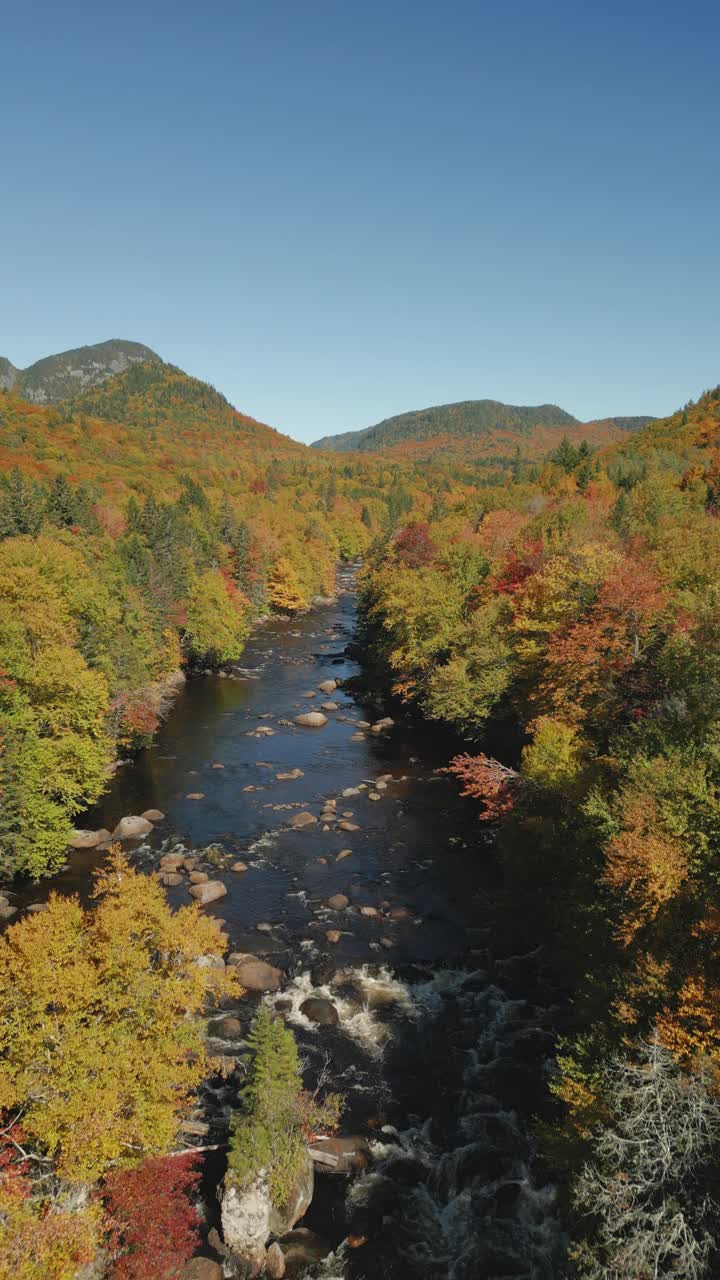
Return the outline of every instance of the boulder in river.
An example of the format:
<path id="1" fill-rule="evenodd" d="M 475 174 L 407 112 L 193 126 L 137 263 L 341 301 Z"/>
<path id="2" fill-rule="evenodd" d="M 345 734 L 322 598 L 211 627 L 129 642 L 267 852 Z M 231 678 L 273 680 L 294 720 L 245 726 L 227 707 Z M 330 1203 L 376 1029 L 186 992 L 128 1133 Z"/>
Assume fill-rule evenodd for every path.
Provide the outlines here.
<path id="1" fill-rule="evenodd" d="M 162 822 L 166 815 L 158 809 L 154 808 L 149 808 L 140 816 L 153 823 Z"/>
<path id="2" fill-rule="evenodd" d="M 225 1040 L 237 1040 L 242 1034 L 242 1023 L 237 1017 L 231 1016 L 227 1016 L 212 1025 L 212 1033 Z"/>
<path id="3" fill-rule="evenodd" d="M 141 816 L 134 815 L 130 815 L 122 818 L 117 825 L 112 834 L 112 838 L 116 840 L 135 839 L 141 838 L 150 833 L 153 829 L 152 823 L 147 819 Z"/>
<path id="4" fill-rule="evenodd" d="M 265 1260 L 265 1273 L 272 1280 L 283 1280 L 286 1273 L 286 1267 L 285 1256 L 278 1242 L 273 1242 L 267 1250 Z"/>
<path id="5" fill-rule="evenodd" d="M 164 871 L 161 875 L 160 880 L 162 885 L 166 887 L 176 887 L 180 885 L 184 882 L 184 878 L 182 874 L 176 871 Z"/>
<path id="6" fill-rule="evenodd" d="M 348 897 L 342 893 L 338 893 L 331 896 L 327 901 L 327 906 L 331 909 L 337 911 L 343 910 L 348 907 L 349 903 Z"/>
<path id="7" fill-rule="evenodd" d="M 372 724 L 371 730 L 375 735 L 394 727 L 394 720 L 389 717 L 385 717 Z"/>
<path id="8" fill-rule="evenodd" d="M 299 726 L 317 728 L 324 727 L 327 723 L 327 717 L 322 713 L 315 710 L 310 712 L 302 713 L 294 718 L 294 723 Z"/>
<path id="9" fill-rule="evenodd" d="M 324 694 L 328 695 L 334 692 L 338 688 L 337 682 L 333 679 L 328 679 L 319 683 L 318 688 Z"/>
<path id="10" fill-rule="evenodd" d="M 313 814 L 304 811 L 294 815 L 291 819 L 289 825 L 295 829 L 302 829 L 317 823 L 317 819 Z"/>
<path id="11" fill-rule="evenodd" d="M 223 882 L 217 881 L 208 881 L 204 883 L 191 885 L 190 893 L 201 906 L 211 903 L 227 894 L 227 889 Z"/>
<path id="12" fill-rule="evenodd" d="M 348 1173 L 365 1169 L 371 1160 L 371 1150 L 368 1140 L 359 1134 L 345 1137 L 336 1137 L 317 1140 L 310 1148 L 311 1155 L 316 1164 L 325 1171 L 333 1173 Z"/>
<path id="13" fill-rule="evenodd" d="M 313 1023 L 324 1026 L 336 1025 L 339 1020 L 337 1008 L 330 1000 L 323 997 L 309 997 L 300 1005 L 300 1011 Z"/>
<path id="14" fill-rule="evenodd" d="M 355 832 L 359 830 L 359 825 L 347 820 L 343 820 L 338 823 L 339 828 L 344 831 L 350 833 Z"/>
<path id="15" fill-rule="evenodd" d="M 247 872 L 248 868 L 248 864 L 242 861 L 237 862 L 232 864 L 230 868 L 231 872 L 242 873 Z"/>
<path id="16" fill-rule="evenodd" d="M 236 962 L 235 965 L 241 985 L 247 990 L 264 993 L 276 992 L 280 987 L 282 979 L 282 972 L 267 962 L 246 955 L 240 962 Z M 232 955 L 228 963 L 233 964 Z"/>
<path id="17" fill-rule="evenodd" d="M 332 944 L 338 944 L 341 940 L 342 934 L 340 930 L 330 930 L 326 931 L 325 936 L 327 941 Z"/>
<path id="18" fill-rule="evenodd" d="M 284 1255 L 286 1274 L 290 1278 L 306 1272 L 307 1268 L 316 1266 L 333 1251 L 330 1242 L 311 1229 L 299 1227 L 283 1236 L 278 1243 Z"/>
<path id="19" fill-rule="evenodd" d="M 209 877 L 207 873 L 199 870 L 192 870 L 189 874 L 189 881 L 194 885 L 206 884 L 209 881 Z"/>
<path id="20" fill-rule="evenodd" d="M 180 1280 L 223 1280 L 223 1269 L 220 1263 L 212 1259 L 204 1257 L 196 1257 L 187 1262 L 180 1275 Z"/>
<path id="21" fill-rule="evenodd" d="M 181 870 L 185 865 L 185 859 L 180 855 L 173 855 L 169 854 L 162 857 L 159 864 L 161 872 L 175 872 Z"/>
<path id="22" fill-rule="evenodd" d="M 256 1274 L 264 1269 L 266 1260 L 266 1244 L 270 1236 L 282 1237 L 288 1233 L 306 1212 L 311 1202 L 314 1188 L 314 1166 L 309 1154 L 303 1161 L 294 1186 L 291 1190 L 284 1207 L 280 1211 L 272 1202 L 267 1184 L 262 1172 L 251 1182 L 240 1187 L 227 1177 L 222 1191 L 221 1214 L 224 1241 L 236 1256 Z"/>
<path id="23" fill-rule="evenodd" d="M 205 793 L 195 792 L 186 794 L 186 799 L 195 801 L 200 800 L 204 798 Z"/>
<path id="24" fill-rule="evenodd" d="M 338 710 L 338 703 L 333 701 L 328 701 L 321 703 L 321 710 L 324 712 L 334 712 Z"/>
<path id="25" fill-rule="evenodd" d="M 281 781 L 294 780 L 304 776 L 304 771 L 296 767 L 291 770 L 283 772 L 279 772 L 275 774 L 276 779 Z"/>
<path id="26" fill-rule="evenodd" d="M 111 834 L 109 830 L 105 829 L 101 829 L 93 831 L 75 829 L 69 843 L 70 847 L 77 850 L 96 848 L 98 845 L 102 844 L 111 839 Z"/>

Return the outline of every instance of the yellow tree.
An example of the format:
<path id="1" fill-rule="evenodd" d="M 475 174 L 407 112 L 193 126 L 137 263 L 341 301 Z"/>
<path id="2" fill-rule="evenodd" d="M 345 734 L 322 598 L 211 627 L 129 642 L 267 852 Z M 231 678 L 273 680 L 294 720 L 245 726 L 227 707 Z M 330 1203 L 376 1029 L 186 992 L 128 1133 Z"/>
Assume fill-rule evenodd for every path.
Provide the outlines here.
<path id="1" fill-rule="evenodd" d="M 0 1107 L 11 1112 L 22 1107 L 25 1134 L 55 1161 L 59 1176 L 74 1181 L 95 1181 L 111 1165 L 167 1151 L 174 1139 L 182 1111 L 207 1070 L 200 1013 L 211 991 L 222 994 L 237 990 L 234 973 L 196 963 L 202 955 L 221 956 L 227 942 L 213 918 L 204 917 L 194 905 L 171 913 L 158 881 L 135 873 L 117 850 L 96 882 L 97 908 L 85 912 L 77 899 L 51 895 L 48 912 L 36 914 L 11 927 L 0 941 Z"/>
<path id="2" fill-rule="evenodd" d="M 294 612 L 307 607 L 309 602 L 302 592 L 295 568 L 287 557 L 281 557 L 271 569 L 268 579 L 268 598 L 274 608 L 290 612 Z"/>

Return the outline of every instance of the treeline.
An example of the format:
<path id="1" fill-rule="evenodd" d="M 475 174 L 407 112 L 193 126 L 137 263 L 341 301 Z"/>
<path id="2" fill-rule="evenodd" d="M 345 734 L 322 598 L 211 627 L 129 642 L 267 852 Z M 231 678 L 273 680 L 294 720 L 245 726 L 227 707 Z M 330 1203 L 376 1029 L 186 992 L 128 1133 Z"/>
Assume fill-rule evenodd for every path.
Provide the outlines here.
<path id="1" fill-rule="evenodd" d="M 480 801 L 480 816 L 497 824 L 497 845 L 517 917 L 532 902 L 527 938 L 542 939 L 571 994 L 574 1028 L 559 1047 L 552 1085 L 558 1116 L 543 1132 L 547 1159 L 565 1181 L 576 1230 L 571 1264 L 578 1275 L 599 1276 L 716 1275 L 720 1252 L 713 1220 L 720 1141 L 717 1098 L 720 1079 L 720 511 L 720 388 L 665 422 L 651 424 L 626 444 L 592 454 L 562 446 L 532 476 L 520 473 L 502 489 L 484 489 L 480 505 L 466 493 L 448 494 L 440 518 L 419 501 L 404 528 L 375 543 L 363 583 L 365 622 L 398 694 L 428 715 L 458 725 L 478 746 L 453 764 L 465 792 Z"/>
<path id="2" fill-rule="evenodd" d="M 45 409 L 0 392 L 0 876 L 50 874 L 64 861 L 75 817 L 100 797 L 116 755 L 149 742 L 170 702 L 179 668 L 218 666 L 238 659 L 255 620 L 272 610 L 292 612 L 308 608 L 314 596 L 333 593 L 337 560 L 361 554 L 373 538 L 402 518 L 429 481 L 402 467 L 328 459 L 235 412 L 214 390 L 163 364 L 139 365 L 75 401 Z"/>

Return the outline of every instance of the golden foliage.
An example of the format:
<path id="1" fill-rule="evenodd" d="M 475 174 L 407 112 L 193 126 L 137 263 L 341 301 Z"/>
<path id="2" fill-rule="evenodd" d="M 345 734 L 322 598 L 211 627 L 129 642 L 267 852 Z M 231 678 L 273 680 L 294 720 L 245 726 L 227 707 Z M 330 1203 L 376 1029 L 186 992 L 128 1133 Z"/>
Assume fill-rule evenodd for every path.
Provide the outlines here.
<path id="1" fill-rule="evenodd" d="M 112 1163 L 135 1159 L 144 1152 L 166 1152 L 174 1139 L 180 1114 L 207 1069 L 199 1014 L 209 994 L 237 991 L 235 973 L 198 965 L 201 955 L 221 956 L 227 942 L 215 922 L 191 905 L 173 914 L 156 879 L 135 873 L 117 849 L 96 879 L 96 909 L 85 912 L 77 899 L 50 895 L 49 911 L 28 917 L 10 928 L 0 941 L 0 1107 L 11 1110 L 22 1106 L 24 1131 L 55 1159 L 59 1175 L 70 1180 L 93 1181 Z"/>

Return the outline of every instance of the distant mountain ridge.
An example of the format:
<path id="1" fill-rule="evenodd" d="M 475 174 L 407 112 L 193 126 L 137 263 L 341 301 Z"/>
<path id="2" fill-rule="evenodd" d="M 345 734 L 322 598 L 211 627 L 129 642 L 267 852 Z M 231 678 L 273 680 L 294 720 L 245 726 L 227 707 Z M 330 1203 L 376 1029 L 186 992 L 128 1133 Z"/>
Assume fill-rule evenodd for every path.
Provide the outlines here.
<path id="1" fill-rule="evenodd" d="M 313 448 L 337 451 L 372 451 L 441 438 L 453 437 L 458 439 L 477 440 L 498 432 L 518 437 L 529 436 L 538 429 L 576 428 L 583 426 L 578 419 L 557 405 L 519 406 L 486 399 L 435 406 L 390 417 L 368 428 L 325 437 L 313 443 Z M 603 419 L 603 425 L 625 431 L 636 430 L 652 421 L 650 417 Z"/>
<path id="2" fill-rule="evenodd" d="M 134 364 L 142 362 L 163 363 L 157 353 L 143 344 L 121 339 L 112 339 L 103 342 L 66 351 L 40 359 L 26 369 L 16 368 L 6 357 L 0 357 L 0 388 L 13 391 L 35 404 L 47 404 L 74 397 L 97 386 L 124 372 Z"/>

